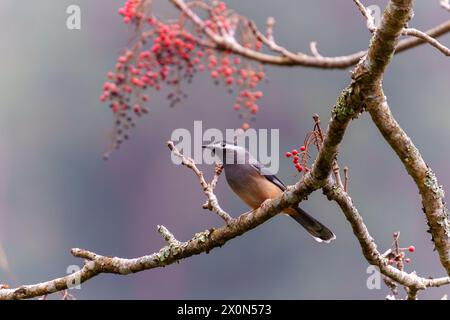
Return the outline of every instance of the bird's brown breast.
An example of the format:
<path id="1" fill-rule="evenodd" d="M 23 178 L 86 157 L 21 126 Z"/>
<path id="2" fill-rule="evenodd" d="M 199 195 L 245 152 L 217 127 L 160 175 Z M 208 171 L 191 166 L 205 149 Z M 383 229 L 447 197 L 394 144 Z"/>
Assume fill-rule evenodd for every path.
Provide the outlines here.
<path id="1" fill-rule="evenodd" d="M 250 167 L 243 167 L 248 165 L 238 165 L 239 167 L 229 168 L 225 167 L 225 172 L 227 181 L 231 188 L 238 196 L 242 200 L 249 206 L 254 209 L 258 208 L 265 200 L 275 198 L 281 194 L 282 190 L 277 186 L 268 180 L 255 169 Z"/>

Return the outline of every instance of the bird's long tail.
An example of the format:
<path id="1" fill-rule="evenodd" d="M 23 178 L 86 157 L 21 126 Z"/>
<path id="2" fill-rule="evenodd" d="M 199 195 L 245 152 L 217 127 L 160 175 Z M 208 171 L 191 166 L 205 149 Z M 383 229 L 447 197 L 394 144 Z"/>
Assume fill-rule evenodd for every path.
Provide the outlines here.
<path id="1" fill-rule="evenodd" d="M 333 232 L 321 223 L 307 213 L 303 210 L 298 207 L 296 208 L 290 208 L 286 211 L 289 215 L 306 229 L 313 237 L 316 241 L 328 243 L 335 239 L 336 237 Z"/>

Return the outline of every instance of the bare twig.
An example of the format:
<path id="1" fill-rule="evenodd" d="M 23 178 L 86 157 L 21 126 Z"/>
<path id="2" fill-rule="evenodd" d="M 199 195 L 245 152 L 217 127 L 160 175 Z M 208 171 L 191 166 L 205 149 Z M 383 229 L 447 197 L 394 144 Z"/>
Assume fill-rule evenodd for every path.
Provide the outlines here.
<path id="1" fill-rule="evenodd" d="M 204 178 L 203 172 L 199 170 L 192 159 L 184 156 L 181 152 L 177 149 L 172 141 L 168 141 L 167 144 L 169 148 L 173 153 L 173 154 L 181 159 L 183 165 L 191 169 L 195 174 L 198 178 L 201 185 L 204 193 L 208 199 L 207 204 L 207 208 L 212 211 L 218 214 L 226 223 L 230 223 L 233 219 L 230 215 L 221 208 L 219 204 L 216 196 L 213 191 L 218 179 L 218 172 L 216 169 L 216 176 L 213 180 L 213 184 L 208 184 Z"/>
<path id="2" fill-rule="evenodd" d="M 450 49 L 445 46 L 438 41 L 427 34 L 419 30 L 412 28 L 406 28 L 403 30 L 403 34 L 406 35 L 413 36 L 423 40 L 440 51 L 446 56 L 450 56 Z"/>
<path id="3" fill-rule="evenodd" d="M 353 0 L 353 1 L 356 5 L 358 9 L 361 13 L 366 19 L 367 23 L 367 27 L 369 31 L 373 33 L 376 29 L 375 23 L 374 19 L 369 10 L 358 0 Z"/>
<path id="4" fill-rule="evenodd" d="M 415 47 L 427 43 L 423 39 L 415 37 L 414 38 L 410 38 L 401 40 L 398 44 L 395 51 L 396 54 L 413 48 Z M 449 32 L 450 32 L 450 20 L 449 20 L 435 27 L 424 32 L 424 33 L 433 38 L 436 38 L 441 36 Z"/>
<path id="5" fill-rule="evenodd" d="M 323 57 L 319 52 L 317 48 L 317 42 L 313 41 L 311 42 L 310 43 L 310 50 L 313 56 L 318 58 L 322 58 Z"/>
<path id="6" fill-rule="evenodd" d="M 267 20 L 266 24 L 267 26 L 266 34 L 267 38 L 269 41 L 273 41 L 273 30 L 275 23 L 275 19 L 272 17 L 268 17 Z"/>
<path id="7" fill-rule="evenodd" d="M 210 184 L 211 188 L 214 190 L 218 182 L 220 176 L 223 170 L 224 169 L 223 164 L 216 164 L 215 169 L 215 173 L 213 178 Z"/>
<path id="8" fill-rule="evenodd" d="M 162 235 L 166 242 L 171 246 L 179 246 L 181 243 L 175 237 L 166 227 L 162 225 L 158 225 L 157 228 L 158 232 Z"/>

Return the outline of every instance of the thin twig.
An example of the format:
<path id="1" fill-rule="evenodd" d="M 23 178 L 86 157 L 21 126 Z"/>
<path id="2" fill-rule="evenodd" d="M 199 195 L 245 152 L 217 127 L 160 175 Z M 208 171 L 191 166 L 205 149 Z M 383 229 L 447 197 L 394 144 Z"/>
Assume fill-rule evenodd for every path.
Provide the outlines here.
<path id="1" fill-rule="evenodd" d="M 353 0 L 353 1 L 356 5 L 358 9 L 361 13 L 366 19 L 367 23 L 367 27 L 369 31 L 373 33 L 374 32 L 376 31 L 375 21 L 369 10 L 358 0 Z"/>
<path id="2" fill-rule="evenodd" d="M 310 50 L 313 56 L 319 58 L 323 57 L 322 56 L 319 52 L 317 48 L 317 42 L 313 41 L 311 42 L 310 43 Z"/>
<path id="3" fill-rule="evenodd" d="M 198 178 L 203 191 L 206 196 L 208 200 L 208 209 L 218 214 L 226 223 L 230 223 L 233 219 L 228 213 L 223 210 L 220 206 L 217 198 L 213 191 L 213 187 L 209 184 L 208 184 L 204 178 L 203 172 L 198 169 L 193 160 L 193 159 L 186 157 L 177 149 L 172 141 L 168 141 L 167 145 L 174 155 L 180 158 L 182 164 L 192 170 Z M 213 180 L 214 186 L 218 182 L 214 182 L 218 177 Z"/>
<path id="4" fill-rule="evenodd" d="M 158 225 L 157 227 L 157 231 L 161 234 L 168 244 L 172 246 L 177 246 L 181 244 L 181 242 L 177 240 L 173 234 L 164 226 L 162 225 Z"/>
<path id="5" fill-rule="evenodd" d="M 406 28 L 402 31 L 404 35 L 413 36 L 423 40 L 440 51 L 446 56 L 450 56 L 450 49 L 445 46 L 438 41 L 427 34 L 419 30 L 412 28 Z"/>

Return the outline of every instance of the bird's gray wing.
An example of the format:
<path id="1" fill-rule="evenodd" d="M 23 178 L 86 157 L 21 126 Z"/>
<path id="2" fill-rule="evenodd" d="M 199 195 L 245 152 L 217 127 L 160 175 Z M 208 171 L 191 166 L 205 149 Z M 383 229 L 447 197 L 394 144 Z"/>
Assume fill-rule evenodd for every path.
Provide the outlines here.
<path id="1" fill-rule="evenodd" d="M 262 164 L 258 163 L 253 163 L 250 165 L 254 168 L 262 175 L 268 180 L 277 186 L 283 191 L 287 188 L 286 187 L 284 183 L 278 178 L 273 174 L 265 167 Z"/>

